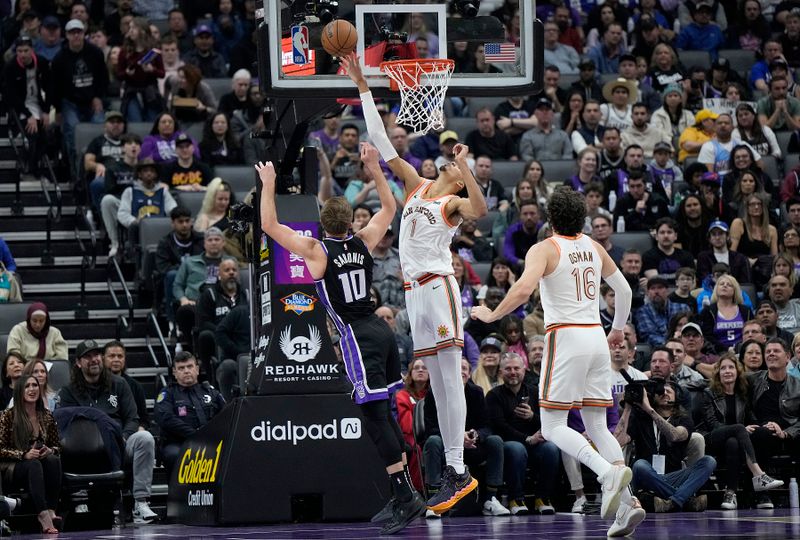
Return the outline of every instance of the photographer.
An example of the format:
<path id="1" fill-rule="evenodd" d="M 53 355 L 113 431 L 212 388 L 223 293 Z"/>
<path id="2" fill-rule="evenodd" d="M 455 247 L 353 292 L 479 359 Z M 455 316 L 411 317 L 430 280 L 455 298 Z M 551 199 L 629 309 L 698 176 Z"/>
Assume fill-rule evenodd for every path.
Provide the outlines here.
<path id="1" fill-rule="evenodd" d="M 683 461 L 687 456 L 687 447 L 694 425 L 689 415 L 675 403 L 677 384 L 671 381 L 665 382 L 661 379 L 651 379 L 648 383 L 628 384 L 624 398 L 625 408 L 619 424 L 625 427 L 635 446 L 635 456 L 632 485 L 635 491 L 648 491 L 654 494 L 655 512 L 667 512 L 680 510 L 703 511 L 707 504 L 706 495 L 694 496 L 706 482 L 716 467 L 716 461 L 710 456 L 703 457 L 689 467 L 682 469 Z"/>

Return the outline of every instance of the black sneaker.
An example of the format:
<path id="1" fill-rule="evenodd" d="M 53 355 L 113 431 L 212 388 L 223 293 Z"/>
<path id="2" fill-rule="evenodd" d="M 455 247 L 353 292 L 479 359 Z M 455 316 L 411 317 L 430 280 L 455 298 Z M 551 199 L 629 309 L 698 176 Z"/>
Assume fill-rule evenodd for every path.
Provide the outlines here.
<path id="1" fill-rule="evenodd" d="M 424 516 L 426 511 L 426 506 L 424 500 L 416 491 L 412 498 L 407 502 L 403 502 L 396 500 L 392 510 L 392 516 L 385 524 L 379 533 L 382 535 L 389 535 L 397 533 L 418 517 Z"/>
<path id="2" fill-rule="evenodd" d="M 756 503 L 757 501 L 756 508 L 759 509 L 774 509 L 774 505 L 769 496 L 764 492 L 757 492 L 756 495 Z"/>
<path id="3" fill-rule="evenodd" d="M 460 500 L 465 496 L 477 488 L 478 482 L 470 474 L 468 468 L 465 467 L 465 472 L 461 474 L 456 473 L 452 466 L 447 466 L 443 474 L 441 487 L 439 492 L 429 499 L 427 505 L 430 509 L 439 514 L 443 513 L 449 510 Z"/>
<path id="4" fill-rule="evenodd" d="M 396 498 L 393 496 L 382 509 L 371 518 L 370 522 L 374 523 L 379 522 L 383 522 L 389 520 L 392 516 L 394 505 L 396 502 Z"/>

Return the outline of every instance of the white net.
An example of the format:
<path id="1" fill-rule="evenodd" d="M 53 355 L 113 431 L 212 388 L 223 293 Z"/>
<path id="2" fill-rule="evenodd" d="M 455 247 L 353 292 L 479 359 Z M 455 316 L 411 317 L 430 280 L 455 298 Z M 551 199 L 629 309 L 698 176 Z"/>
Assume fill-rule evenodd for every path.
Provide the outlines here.
<path id="1" fill-rule="evenodd" d="M 454 66 L 454 61 L 445 59 L 427 59 L 425 60 L 384 62 L 380 65 L 383 70 L 396 84 L 400 92 L 401 106 L 395 123 L 410 127 L 414 133 L 424 134 L 431 130 L 444 130 L 444 117 L 443 106 L 450 79 Z"/>

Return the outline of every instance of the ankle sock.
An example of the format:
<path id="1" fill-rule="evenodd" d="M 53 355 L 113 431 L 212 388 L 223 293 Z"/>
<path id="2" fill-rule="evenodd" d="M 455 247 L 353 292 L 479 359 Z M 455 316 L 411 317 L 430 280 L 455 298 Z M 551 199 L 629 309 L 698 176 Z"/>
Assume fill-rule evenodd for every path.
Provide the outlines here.
<path id="1" fill-rule="evenodd" d="M 394 492 L 396 497 L 399 501 L 406 502 L 412 499 L 412 489 L 410 485 L 406 480 L 404 470 L 390 475 L 392 485 L 394 486 Z"/>

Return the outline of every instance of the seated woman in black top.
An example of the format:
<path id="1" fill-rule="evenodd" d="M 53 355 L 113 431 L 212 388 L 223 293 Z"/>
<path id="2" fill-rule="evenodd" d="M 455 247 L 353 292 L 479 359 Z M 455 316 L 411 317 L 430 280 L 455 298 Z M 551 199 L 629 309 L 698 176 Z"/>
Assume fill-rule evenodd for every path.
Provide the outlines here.
<path id="1" fill-rule="evenodd" d="M 758 193 L 754 193 L 744 199 L 746 206 L 744 217 L 734 219 L 731 225 L 730 232 L 731 250 L 736 251 L 748 257 L 752 266 L 760 256 L 776 255 L 778 251 L 778 236 L 776 228 L 770 224 L 767 208 L 768 204 L 766 197 Z"/>
<path id="2" fill-rule="evenodd" d="M 745 426 L 755 422 L 747 403 L 747 385 L 742 366 L 732 353 L 726 353 L 720 358 L 715 367 L 710 385 L 703 393 L 703 421 L 697 428 L 706 438 L 706 453 L 725 460 L 726 466 L 725 484 L 726 488 L 721 507 L 725 510 L 737 509 L 736 491 L 738 488 L 739 472 L 742 462 L 746 464 L 753 476 L 753 485 L 758 492 L 783 486 L 783 481 L 771 479 L 757 464 L 754 449 Z"/>

